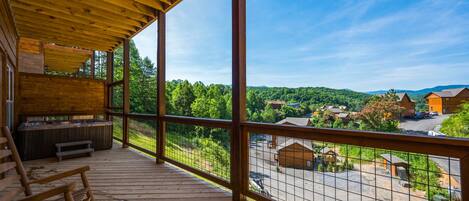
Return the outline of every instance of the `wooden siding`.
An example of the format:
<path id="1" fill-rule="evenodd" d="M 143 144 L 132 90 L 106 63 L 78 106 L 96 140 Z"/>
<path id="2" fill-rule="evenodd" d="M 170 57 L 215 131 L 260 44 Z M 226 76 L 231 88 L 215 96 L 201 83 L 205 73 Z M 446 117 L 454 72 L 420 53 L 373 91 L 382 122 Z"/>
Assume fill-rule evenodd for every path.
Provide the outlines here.
<path id="1" fill-rule="evenodd" d="M 278 160 L 279 166 L 283 167 L 287 167 L 304 169 L 308 169 L 313 168 L 314 160 L 314 153 L 310 150 L 307 149 L 301 145 L 300 145 L 296 143 L 282 149 L 278 151 Z M 309 165 L 308 163 L 309 160 Z"/>
<path id="2" fill-rule="evenodd" d="M 27 38 L 20 38 L 19 44 L 18 57 L 18 68 L 19 72 L 33 73 L 42 74 L 44 73 L 44 56 L 43 43 L 38 40 Z"/>
<path id="3" fill-rule="evenodd" d="M 20 115 L 50 115 L 95 114 L 100 114 L 104 113 L 104 94 L 105 82 L 97 80 L 85 79 L 34 74 L 22 73 L 21 72 L 19 81 L 20 83 L 19 90 L 20 108 Z"/>
<path id="4" fill-rule="evenodd" d="M 411 101 L 411 99 L 406 95 L 400 102 L 400 107 L 401 107 L 405 110 L 402 112 L 402 116 L 405 117 L 413 117 L 415 114 L 415 103 Z"/>
<path id="5" fill-rule="evenodd" d="M 427 97 L 428 107 L 429 107 L 429 111 L 433 112 L 437 112 L 441 114 L 449 114 L 457 112 L 459 109 L 461 104 L 468 102 L 469 104 L 469 90 L 463 90 L 463 91 L 458 94 L 458 95 L 454 97 L 450 97 L 442 98 L 435 94 L 432 94 Z"/>
<path id="6" fill-rule="evenodd" d="M 64 160 L 57 163 L 55 158 L 51 158 L 24 162 L 26 170 L 31 178 L 35 178 L 42 177 L 66 170 L 68 170 L 85 165 L 89 165 L 91 169 L 88 173 L 88 178 L 96 200 L 144 200 L 199 201 L 227 201 L 232 199 L 230 193 L 206 182 L 180 169 L 168 164 L 162 164 L 156 165 L 155 160 L 142 155 L 128 149 L 119 148 L 122 146 L 114 143 L 113 149 L 109 150 L 95 152 L 92 157 L 86 157 Z M 32 185 L 33 192 L 39 192 L 43 190 L 49 189 L 53 186 L 63 185 L 64 182 L 80 181 L 80 177 L 76 176 L 62 181 L 52 183 L 51 185 Z M 79 182 L 77 188 L 81 188 Z"/>
<path id="7" fill-rule="evenodd" d="M 15 65 L 16 67 L 17 39 L 18 37 L 12 16 L 12 14 L 9 6 L 8 1 L 1 1 L 0 4 L 0 51 L 2 51 L 6 54 L 8 59 L 14 67 Z"/>
<path id="8" fill-rule="evenodd" d="M 441 114 L 443 113 L 443 103 L 442 98 L 434 94 L 432 94 L 428 96 L 427 99 L 429 110 L 431 112 L 437 112 Z"/>

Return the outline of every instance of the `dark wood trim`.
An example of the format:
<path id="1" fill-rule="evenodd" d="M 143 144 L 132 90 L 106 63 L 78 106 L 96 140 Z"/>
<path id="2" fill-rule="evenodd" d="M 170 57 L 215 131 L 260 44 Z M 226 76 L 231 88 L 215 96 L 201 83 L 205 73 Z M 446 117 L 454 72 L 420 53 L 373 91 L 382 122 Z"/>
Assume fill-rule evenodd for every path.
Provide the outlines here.
<path id="1" fill-rule="evenodd" d="M 123 55 L 123 107 L 123 148 L 127 148 L 128 146 L 129 141 L 128 130 L 128 120 L 127 115 L 130 111 L 129 83 L 130 71 L 130 41 L 129 39 L 125 39 L 123 43 L 124 43 L 123 48 L 124 46 Z"/>
<path id="2" fill-rule="evenodd" d="M 120 112 L 116 112 L 108 110 L 109 111 L 106 111 L 107 114 L 111 116 L 117 116 L 121 117 L 124 115 Z"/>
<path id="3" fill-rule="evenodd" d="M 135 113 L 129 113 L 127 116 L 132 118 L 145 119 L 157 120 L 157 115 L 155 114 L 151 114 Z"/>
<path id="4" fill-rule="evenodd" d="M 106 85 L 109 87 L 113 87 L 117 85 L 120 85 L 124 83 L 124 80 L 121 80 L 117 81 L 111 82 Z"/>
<path id="5" fill-rule="evenodd" d="M 240 124 L 246 120 L 246 0 L 232 0 L 232 118 L 231 141 L 231 176 L 230 181 L 232 186 L 233 200 L 246 200 L 245 192 L 248 190 L 248 181 L 249 175 L 247 175 L 245 169 L 249 167 L 249 161 L 243 161 L 246 157 L 244 155 L 247 150 L 242 150 L 246 147 L 241 144 L 248 142 L 246 141 L 243 142 L 244 137 L 243 131 Z"/>
<path id="6" fill-rule="evenodd" d="M 462 200 L 469 200 L 469 154 L 460 159 L 460 164 L 461 180 L 461 184 Z"/>
<path id="7" fill-rule="evenodd" d="M 406 135 L 391 133 L 386 133 L 362 131 L 317 128 L 297 126 L 281 125 L 264 123 L 246 122 L 241 124 L 248 132 L 290 137 L 329 142 L 377 148 L 388 149 L 399 151 L 415 152 L 416 153 L 430 154 L 460 158 L 469 153 L 469 139 L 462 139 L 438 137 L 410 135 Z"/>
<path id="8" fill-rule="evenodd" d="M 112 106 L 112 90 L 110 90 L 109 84 L 112 83 L 113 79 L 113 53 L 112 51 L 108 51 L 106 55 L 106 75 L 105 100 L 105 108 L 108 108 Z M 110 120 L 110 116 L 106 113 L 105 118 L 108 120 Z"/>
<path id="9" fill-rule="evenodd" d="M 54 75 L 42 74 L 33 73 L 19 72 L 19 76 L 38 77 L 48 77 L 56 79 L 71 80 L 84 80 L 88 81 L 97 82 L 101 83 L 106 84 L 106 80 L 90 80 L 89 78 L 81 77 L 71 77 L 58 75 Z"/>
<path id="10" fill-rule="evenodd" d="M 132 148 L 137 150 L 138 151 L 142 152 L 151 156 L 156 157 L 156 153 L 151 151 L 138 146 L 131 143 L 128 143 L 128 146 Z"/>
<path id="11" fill-rule="evenodd" d="M 182 116 L 168 115 L 163 115 L 165 116 L 159 118 L 159 121 L 169 122 L 174 123 L 190 125 L 194 125 L 207 127 L 216 128 L 222 128 L 230 130 L 232 127 L 232 121 L 230 120 L 214 119 L 203 118 L 189 117 Z"/>
<path id="12" fill-rule="evenodd" d="M 96 53 L 93 49 L 90 59 L 90 79 L 95 79 L 95 53 Z"/>
<path id="13" fill-rule="evenodd" d="M 194 168 L 179 162 L 169 158 L 165 157 L 163 157 L 162 160 L 166 161 L 180 168 L 193 173 L 211 181 L 226 188 L 231 189 L 232 189 L 232 187 L 230 183 L 223 179 L 205 172 Z"/>
<path id="14" fill-rule="evenodd" d="M 157 113 L 158 119 L 166 115 L 166 99 L 165 95 L 166 87 L 166 15 L 162 12 L 158 12 L 158 25 L 157 36 L 158 40 L 157 49 L 157 100 Z M 160 164 L 165 161 L 159 159 L 166 157 L 165 156 L 166 132 L 166 125 L 164 121 L 157 121 L 157 158 L 156 162 Z"/>
<path id="15" fill-rule="evenodd" d="M 253 199 L 257 201 L 271 201 L 274 199 L 270 199 L 258 193 L 248 190 L 246 193 L 246 194 L 248 197 Z"/>

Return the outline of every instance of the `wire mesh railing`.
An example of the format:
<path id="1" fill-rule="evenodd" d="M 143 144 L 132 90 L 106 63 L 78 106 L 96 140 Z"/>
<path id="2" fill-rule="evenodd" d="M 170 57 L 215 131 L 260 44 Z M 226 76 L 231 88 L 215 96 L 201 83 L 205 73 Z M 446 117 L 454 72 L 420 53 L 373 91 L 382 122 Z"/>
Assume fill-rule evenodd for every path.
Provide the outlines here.
<path id="1" fill-rule="evenodd" d="M 422 200 L 461 200 L 461 193 L 459 160 L 455 158 L 375 148 L 297 138 L 264 134 L 251 134 L 249 140 L 249 189 L 271 200 Z"/>
<path id="2" fill-rule="evenodd" d="M 167 123 L 166 136 L 165 158 L 166 157 L 190 167 L 222 179 L 229 181 L 230 177 L 230 135 L 227 130 L 219 128 L 211 128 L 199 126 L 186 125 L 171 123 Z"/>

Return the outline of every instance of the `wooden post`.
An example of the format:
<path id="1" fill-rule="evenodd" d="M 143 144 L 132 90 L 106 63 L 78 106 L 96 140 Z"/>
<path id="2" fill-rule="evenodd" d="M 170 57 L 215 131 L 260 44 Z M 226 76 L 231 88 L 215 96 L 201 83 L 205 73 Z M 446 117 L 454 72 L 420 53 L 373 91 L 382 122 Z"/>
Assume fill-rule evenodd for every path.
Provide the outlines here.
<path id="1" fill-rule="evenodd" d="M 106 93 L 105 96 L 106 97 L 105 102 L 105 108 L 106 110 L 110 108 L 112 105 L 112 90 L 110 86 L 109 88 L 109 84 L 113 82 L 113 53 L 112 51 L 108 51 L 106 57 L 106 85 L 105 89 L 108 89 L 104 92 Z M 106 117 L 106 120 L 111 120 L 109 114 L 108 116 L 106 112 L 105 119 Z"/>
<path id="2" fill-rule="evenodd" d="M 162 117 L 166 114 L 165 101 L 165 84 L 166 54 L 166 21 L 166 17 L 164 12 L 158 12 L 158 25 L 157 36 L 158 40 L 157 53 L 157 126 L 157 140 L 157 158 L 156 162 L 159 164 L 165 163 L 162 159 L 165 155 L 166 129 L 165 121 L 161 121 L 161 117 Z"/>
<path id="3" fill-rule="evenodd" d="M 461 185 L 462 199 L 463 201 L 469 200 L 469 154 L 464 157 L 460 159 L 460 166 L 461 178 L 461 182 L 460 187 Z"/>
<path id="4" fill-rule="evenodd" d="M 90 79 L 95 79 L 95 52 L 93 49 L 92 54 L 90 60 Z"/>
<path id="5" fill-rule="evenodd" d="M 130 65 L 130 57 L 129 44 L 130 40 L 125 38 L 124 42 L 123 61 L 124 66 L 123 67 L 123 98 L 123 140 L 123 148 L 127 148 L 128 146 L 129 141 L 128 130 L 128 115 L 130 111 L 129 91 L 129 87 Z"/>
<path id="6" fill-rule="evenodd" d="M 248 162 L 244 156 L 247 150 L 242 150 L 247 148 L 247 141 L 244 141 L 246 133 L 241 127 L 241 123 L 246 120 L 246 0 L 232 0 L 232 119 L 231 142 L 231 173 L 230 178 L 232 189 L 233 200 L 246 200 L 245 192 L 248 188 L 247 184 L 248 176 L 245 171 L 248 167 Z"/>
<path id="7" fill-rule="evenodd" d="M 5 115 L 5 107 L 6 107 L 4 103 L 6 103 L 5 95 L 6 88 L 7 88 L 5 80 L 6 80 L 5 74 L 7 59 L 7 57 L 5 53 L 4 54 L 1 48 L 0 50 L 0 83 L 2 87 L 1 86 L 0 93 L 0 125 L 1 127 L 6 126 Z"/>

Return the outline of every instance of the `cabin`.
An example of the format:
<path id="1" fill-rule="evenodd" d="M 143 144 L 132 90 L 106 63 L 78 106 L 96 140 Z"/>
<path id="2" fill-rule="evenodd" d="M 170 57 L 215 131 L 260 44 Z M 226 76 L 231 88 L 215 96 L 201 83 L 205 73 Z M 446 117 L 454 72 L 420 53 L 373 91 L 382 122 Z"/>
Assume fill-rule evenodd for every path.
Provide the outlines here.
<path id="1" fill-rule="evenodd" d="M 461 176 L 459 160 L 453 159 L 449 159 L 445 157 L 435 156 L 433 156 L 429 158 L 437 165 L 440 170 L 442 174 L 442 177 L 440 178 L 441 186 L 445 187 L 448 186 L 452 189 L 461 189 L 461 181 L 460 174 Z"/>
<path id="2" fill-rule="evenodd" d="M 303 169 L 310 169 L 314 168 L 314 152 L 312 142 L 308 140 L 289 139 L 279 145 L 276 150 L 277 152 L 276 159 L 280 167 L 292 168 Z"/>
<path id="3" fill-rule="evenodd" d="M 311 124 L 311 122 L 309 118 L 291 117 L 286 117 L 286 118 L 276 123 L 276 124 L 280 125 L 284 125 L 303 126 L 310 126 Z M 280 141 L 280 143 L 282 143 L 286 140 L 283 137 L 277 138 L 277 136 L 273 135 L 269 144 L 269 148 L 275 149 L 279 143 L 278 141 Z"/>
<path id="4" fill-rule="evenodd" d="M 406 180 L 409 178 L 409 165 L 407 162 L 400 158 L 394 155 L 388 154 L 382 154 L 380 155 L 383 159 L 383 164 L 387 171 L 389 171 L 390 175 L 394 177 L 399 177 Z"/>
<path id="5" fill-rule="evenodd" d="M 268 100 L 267 102 L 266 100 L 266 105 L 270 105 L 272 108 L 273 109 L 280 109 L 285 105 L 286 105 L 288 104 L 284 101 L 280 100 Z"/>
<path id="6" fill-rule="evenodd" d="M 326 146 L 320 150 L 319 154 L 321 154 L 321 157 L 324 163 L 329 164 L 333 164 L 337 162 L 337 159 L 338 153 L 334 150 Z"/>
<path id="7" fill-rule="evenodd" d="M 396 94 L 398 97 L 398 102 L 400 106 L 403 110 L 400 115 L 402 117 L 414 117 L 415 115 L 415 102 L 409 97 L 407 93 L 396 93 Z"/>
<path id="8" fill-rule="evenodd" d="M 460 105 L 466 102 L 469 102 L 469 88 L 459 88 L 455 89 L 451 89 L 443 90 L 439 92 L 432 92 L 426 95 L 425 97 L 427 101 L 428 105 L 428 110 L 431 112 L 436 112 L 440 114 L 451 114 L 457 112 L 459 109 Z"/>

